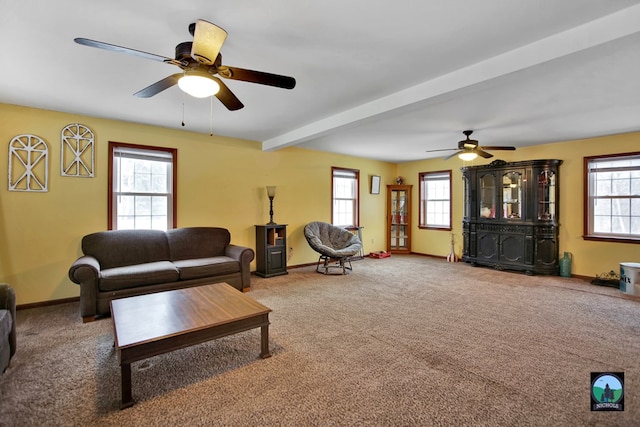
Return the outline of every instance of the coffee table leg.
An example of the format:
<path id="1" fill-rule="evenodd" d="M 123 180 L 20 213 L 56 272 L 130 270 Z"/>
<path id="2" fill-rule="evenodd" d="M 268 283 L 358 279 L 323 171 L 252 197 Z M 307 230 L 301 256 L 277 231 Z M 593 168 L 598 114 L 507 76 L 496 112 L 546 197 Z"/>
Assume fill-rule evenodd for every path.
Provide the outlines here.
<path id="1" fill-rule="evenodd" d="M 130 363 L 121 363 L 121 389 L 122 397 L 120 409 L 125 409 L 129 407 L 133 406 L 134 402 L 132 397 L 131 376 L 131 367 Z"/>
<path id="2" fill-rule="evenodd" d="M 269 323 L 268 325 L 261 326 L 261 353 L 260 355 L 262 359 L 266 358 L 271 357 L 271 354 L 269 348 L 269 335 L 268 331 L 269 327 Z"/>

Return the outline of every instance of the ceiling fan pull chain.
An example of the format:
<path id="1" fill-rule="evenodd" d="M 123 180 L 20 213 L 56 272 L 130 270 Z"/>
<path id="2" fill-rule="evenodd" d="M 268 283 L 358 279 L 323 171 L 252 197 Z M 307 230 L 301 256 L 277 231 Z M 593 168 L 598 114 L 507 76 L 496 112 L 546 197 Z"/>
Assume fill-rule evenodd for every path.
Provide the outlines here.
<path id="1" fill-rule="evenodd" d="M 210 96 L 210 136 L 213 136 L 213 96 Z"/>
<path id="2" fill-rule="evenodd" d="M 183 91 L 182 96 L 182 123 L 181 123 L 184 128 L 185 125 L 184 119 L 185 111 L 185 104 L 184 102 L 185 94 Z"/>

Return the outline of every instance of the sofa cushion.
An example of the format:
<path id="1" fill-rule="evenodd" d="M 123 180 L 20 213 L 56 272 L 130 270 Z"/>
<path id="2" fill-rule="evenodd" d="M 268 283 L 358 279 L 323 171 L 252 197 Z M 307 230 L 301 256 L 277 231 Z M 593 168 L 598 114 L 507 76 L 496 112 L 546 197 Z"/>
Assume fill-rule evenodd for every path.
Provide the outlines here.
<path id="1" fill-rule="evenodd" d="M 99 280 L 99 287 L 101 291 L 112 291 L 144 285 L 149 285 L 174 282 L 179 280 L 179 273 L 174 264 L 168 261 L 153 262 L 107 269 L 101 271 L 101 276 Z"/>
<path id="2" fill-rule="evenodd" d="M 12 330 L 13 319 L 10 310 L 0 309 L 0 373 L 5 371 L 9 363 L 11 357 L 10 334 Z"/>
<path id="3" fill-rule="evenodd" d="M 232 258 L 225 256 L 220 256 L 218 257 L 203 258 L 175 261 L 174 263 L 178 270 L 181 280 L 185 280 L 211 276 L 216 276 L 240 272 L 240 263 Z"/>
<path id="4" fill-rule="evenodd" d="M 215 227 L 189 227 L 185 228 L 171 229 L 166 232 L 170 253 L 170 261 L 187 260 L 197 258 L 207 258 L 221 256 L 225 255 L 225 249 L 229 245 L 231 238 L 230 233 L 227 229 Z"/>
<path id="5" fill-rule="evenodd" d="M 169 260 L 169 248 L 165 232 L 158 230 L 111 230 L 87 235 L 82 240 L 82 250 L 84 254 L 95 257 L 99 262 L 102 269 L 108 269 L 117 267 Z"/>
<path id="6" fill-rule="evenodd" d="M 12 330 L 12 324 L 13 322 L 11 314 L 9 310 L 0 309 L 0 339 L 2 342 L 0 345 L 8 345 L 6 341 L 9 335 Z"/>

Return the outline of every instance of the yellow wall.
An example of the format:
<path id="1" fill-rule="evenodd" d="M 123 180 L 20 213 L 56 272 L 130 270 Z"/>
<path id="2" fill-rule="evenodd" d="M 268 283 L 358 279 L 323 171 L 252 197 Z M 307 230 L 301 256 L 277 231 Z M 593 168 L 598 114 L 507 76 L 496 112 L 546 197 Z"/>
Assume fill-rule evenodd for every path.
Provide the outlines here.
<path id="1" fill-rule="evenodd" d="M 640 244 L 599 242 L 583 240 L 583 157 L 607 154 L 632 152 L 640 150 L 640 132 L 620 135 L 519 148 L 515 151 L 493 151 L 494 157 L 490 159 L 483 159 L 465 163 L 469 165 L 487 164 L 494 160 L 517 161 L 539 159 L 563 159 L 559 174 L 560 188 L 560 232 L 559 236 L 560 248 L 560 256 L 565 250 L 573 254 L 572 274 L 591 277 L 612 270 L 619 272 L 619 262 L 640 262 Z M 433 159 L 399 164 L 398 173 L 406 179 L 406 184 L 413 184 L 413 200 L 418 200 L 418 173 L 441 170 L 452 170 L 453 189 L 453 224 L 456 242 L 456 254 L 461 255 L 462 193 L 463 189 L 460 168 L 465 164 L 460 159 L 454 158 L 449 160 Z M 415 226 L 412 232 L 413 239 L 412 248 L 414 252 L 445 256 L 449 253 L 451 237 L 448 231 L 422 230 Z M 413 224 L 418 224 L 418 205 L 414 203 L 413 216 Z"/>
<path id="2" fill-rule="evenodd" d="M 288 224 L 288 244 L 292 249 L 289 265 L 298 265 L 317 261 L 317 256 L 309 247 L 302 233 L 303 226 L 310 221 L 318 220 L 330 222 L 331 202 L 331 166 L 360 169 L 361 224 L 364 228 L 365 251 L 385 250 L 385 194 L 369 195 L 370 175 L 382 175 L 382 185 L 392 182 L 398 168 L 395 164 L 296 148 L 289 148 L 273 152 L 262 152 L 259 142 L 199 134 L 182 131 L 15 106 L 0 103 L 0 141 L 4 141 L 0 151 L 0 175 L 5 181 L 0 187 L 0 282 L 11 283 L 16 290 L 19 305 L 79 296 L 79 287 L 67 278 L 69 265 L 81 254 L 80 241 L 83 235 L 107 229 L 107 155 L 108 141 L 178 148 L 178 226 L 220 226 L 230 229 L 233 243 L 255 248 L 255 224 L 266 224 L 269 219 L 269 205 L 265 185 L 277 185 L 277 192 L 274 202 L 274 221 Z M 34 134 L 45 140 L 49 148 L 49 191 L 45 193 L 25 192 L 9 192 L 6 180 L 8 164 L 8 145 L 11 139 L 19 134 Z M 92 129 L 96 140 L 95 178 L 61 177 L 60 172 L 60 133 L 63 127 L 72 123 L 80 123 Z"/>
<path id="3" fill-rule="evenodd" d="M 462 198 L 461 161 L 435 159 L 396 164 L 294 148 L 262 153 L 259 142 L 198 134 L 182 131 L 9 105 L 0 104 L 0 160 L 0 176 L 7 177 L 9 140 L 20 134 L 34 134 L 44 139 L 49 147 L 49 191 L 45 193 L 9 192 L 6 180 L 0 187 L 0 282 L 12 283 L 17 293 L 18 305 L 79 296 L 79 288 L 67 278 L 67 269 L 80 254 L 80 240 L 84 234 L 107 229 L 107 143 L 113 141 L 178 148 L 178 226 L 220 226 L 230 229 L 234 243 L 255 248 L 254 224 L 265 224 L 269 219 L 265 185 L 278 186 L 274 204 L 274 221 L 288 224 L 288 244 L 293 248 L 288 265 L 297 265 L 315 262 L 318 258 L 305 241 L 302 231 L 304 225 L 312 220 L 330 221 L 331 166 L 360 169 L 360 222 L 363 227 L 363 240 L 366 253 L 386 249 L 386 184 L 393 184 L 396 176 L 401 175 L 413 188 L 412 216 L 414 225 L 412 250 L 417 253 L 444 256 L 450 251 L 450 232 L 418 229 L 418 172 L 452 169 L 453 175 L 453 224 L 456 235 L 456 252 L 460 255 Z M 621 261 L 640 261 L 640 245 L 586 241 L 582 240 L 582 168 L 583 156 L 634 151 L 639 148 L 640 132 L 623 135 L 521 148 L 514 152 L 495 152 L 496 157 L 507 161 L 552 158 L 564 160 L 560 170 L 560 251 L 573 252 L 573 275 L 590 276 L 618 268 Z M 69 123 L 80 123 L 92 129 L 96 139 L 96 178 L 61 177 L 60 172 L 60 131 Z M 370 175 L 381 175 L 381 195 L 370 195 Z"/>

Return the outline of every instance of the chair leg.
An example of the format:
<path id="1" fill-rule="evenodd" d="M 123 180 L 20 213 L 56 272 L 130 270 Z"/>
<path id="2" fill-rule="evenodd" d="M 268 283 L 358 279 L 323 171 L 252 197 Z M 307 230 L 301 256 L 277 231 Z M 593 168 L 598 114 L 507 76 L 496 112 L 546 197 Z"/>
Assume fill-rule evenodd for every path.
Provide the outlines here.
<path id="1" fill-rule="evenodd" d="M 329 258 L 328 257 L 324 255 L 320 255 L 316 268 L 317 273 L 322 273 L 326 275 L 328 273 L 329 265 L 328 267 L 329 262 Z M 324 270 L 324 271 L 319 270 L 322 262 Z"/>
<path id="2" fill-rule="evenodd" d="M 343 274 L 346 274 L 346 270 L 348 270 L 352 271 L 351 257 L 346 257 L 341 260 L 341 261 L 343 269 Z M 348 266 L 346 266 L 346 263 L 348 263 Z"/>
<path id="3" fill-rule="evenodd" d="M 347 270 L 352 270 L 351 257 L 332 258 L 328 256 L 324 255 L 320 255 L 318 262 L 316 266 L 316 272 L 328 275 L 331 268 L 338 268 L 342 270 L 342 274 L 345 275 L 347 274 Z M 333 262 L 339 265 L 329 265 Z"/>

